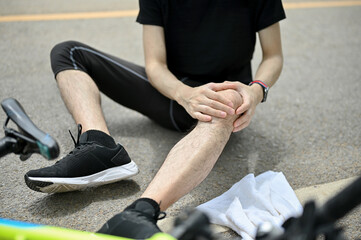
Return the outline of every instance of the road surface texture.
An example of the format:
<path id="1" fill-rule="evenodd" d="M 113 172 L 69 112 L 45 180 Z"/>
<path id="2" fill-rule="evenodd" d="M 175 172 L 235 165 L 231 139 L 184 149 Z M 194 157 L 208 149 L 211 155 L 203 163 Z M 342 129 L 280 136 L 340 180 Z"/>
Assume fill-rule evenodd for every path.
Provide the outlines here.
<path id="1" fill-rule="evenodd" d="M 282 171 L 294 190 L 350 178 L 361 174 L 361 57 L 361 1 L 315 2 L 304 2 L 292 0 L 284 0 L 287 19 L 281 22 L 282 37 L 285 61 L 282 74 L 278 82 L 270 91 L 267 103 L 260 105 L 250 126 L 242 131 L 233 135 L 212 172 L 202 184 L 167 210 L 168 218 L 173 218 L 186 208 L 196 206 L 221 194 L 249 173 L 259 174 L 267 170 Z M 76 134 L 76 126 L 67 111 L 61 99 L 50 67 L 49 54 L 52 47 L 61 41 L 74 40 L 83 42 L 109 53 L 139 64 L 144 64 L 142 44 L 141 27 L 135 20 L 138 9 L 138 0 L 55 0 L 51 1 L 41 0 L 0 0 L 0 100 L 10 96 L 18 99 L 34 122 L 57 139 L 61 148 L 61 156 L 66 155 L 74 146 L 67 129 Z M 118 105 L 103 95 L 102 103 L 109 128 L 115 140 L 125 146 L 131 157 L 139 166 L 140 174 L 128 180 L 96 188 L 75 192 L 49 195 L 31 191 L 24 183 L 23 175 L 28 171 L 54 164 L 37 155 L 23 163 L 13 154 L 0 160 L 0 217 L 90 231 L 97 231 L 104 222 L 139 197 L 158 170 L 170 149 L 185 135 L 164 129 L 142 115 Z M 346 234 L 351 240 L 361 236 L 361 212 L 359 207 L 341 223 L 347 227 Z M 261 59 L 260 48 L 257 44 L 253 65 L 254 71 Z M 231 230 L 222 234 L 223 239 L 238 239 Z M 1 110 L 0 121 L 5 121 L 5 115 Z"/>

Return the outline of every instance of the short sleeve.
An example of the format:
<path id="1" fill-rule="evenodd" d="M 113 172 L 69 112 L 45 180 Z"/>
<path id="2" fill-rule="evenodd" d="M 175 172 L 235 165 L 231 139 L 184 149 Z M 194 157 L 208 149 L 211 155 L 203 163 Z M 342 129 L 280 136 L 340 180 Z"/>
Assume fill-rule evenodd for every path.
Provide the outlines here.
<path id="1" fill-rule="evenodd" d="M 286 18 L 285 12 L 281 0 L 259 0 L 256 7 L 256 32 L 257 32 L 265 28 Z"/>
<path id="2" fill-rule="evenodd" d="M 140 10 L 137 18 L 136 21 L 141 24 L 153 25 L 162 26 L 164 25 L 163 22 L 161 7 L 159 0 L 139 0 L 139 6 Z"/>

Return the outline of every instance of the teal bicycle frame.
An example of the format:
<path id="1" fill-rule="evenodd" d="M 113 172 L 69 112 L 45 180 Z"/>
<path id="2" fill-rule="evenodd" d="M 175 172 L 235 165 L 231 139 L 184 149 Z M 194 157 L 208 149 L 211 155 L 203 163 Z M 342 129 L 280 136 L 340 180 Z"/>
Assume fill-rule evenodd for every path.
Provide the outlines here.
<path id="1" fill-rule="evenodd" d="M 0 219 L 0 239 L 3 240 L 132 240 L 132 239 L 97 233 L 88 232 L 57 227 L 30 223 L 24 222 L 5 219 Z M 177 239 L 168 234 L 164 233 L 157 233 L 147 240 L 175 240 Z"/>

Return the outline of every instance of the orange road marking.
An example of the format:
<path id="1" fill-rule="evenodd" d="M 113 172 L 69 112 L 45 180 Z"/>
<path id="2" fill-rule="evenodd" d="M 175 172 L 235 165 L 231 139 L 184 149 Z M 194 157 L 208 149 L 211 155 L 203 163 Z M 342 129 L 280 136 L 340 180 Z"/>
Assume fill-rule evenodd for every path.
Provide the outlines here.
<path id="1" fill-rule="evenodd" d="M 45 14 L 23 15 L 16 15 L 0 16 L 0 22 L 12 22 L 35 21 L 41 21 L 64 20 L 91 19 L 112 18 L 116 18 L 133 17 L 137 16 L 139 10 L 124 10 L 122 11 L 93 12 L 75 13 L 65 13 Z M 311 2 L 287 2 L 283 3 L 285 9 L 294 9 L 315 8 L 338 7 L 357 6 L 361 6 L 361 1 L 348 1 L 333 1 Z"/>
<path id="2" fill-rule="evenodd" d="M 18 15 L 0 16 L 0 22 L 5 22 L 26 21 L 38 21 L 61 20 L 67 20 L 84 19 L 88 19 L 111 18 L 117 18 L 130 17 L 137 16 L 139 10 L 126 10 L 124 11 L 117 11 L 99 12 L 95 12 L 73 13 L 66 13 L 46 14 L 24 15 Z"/>
<path id="3" fill-rule="evenodd" d="M 284 8 L 287 9 L 293 9 L 312 8 L 318 8 L 337 7 L 357 6 L 359 6 L 361 5 L 361 1 L 325 1 L 323 2 L 287 2 L 283 3 Z"/>

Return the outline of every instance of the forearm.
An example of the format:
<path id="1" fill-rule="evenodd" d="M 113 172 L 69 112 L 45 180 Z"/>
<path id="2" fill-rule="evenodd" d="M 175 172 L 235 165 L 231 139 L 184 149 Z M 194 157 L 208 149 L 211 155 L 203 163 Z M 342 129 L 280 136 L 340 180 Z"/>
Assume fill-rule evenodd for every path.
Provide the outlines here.
<path id="1" fill-rule="evenodd" d="M 151 84 L 162 94 L 170 99 L 178 101 L 179 90 L 187 87 L 172 74 L 169 70 L 167 66 L 167 58 L 164 34 L 164 30 L 162 27 L 150 25 L 144 25 L 143 30 L 143 36 L 145 59 L 145 63 L 147 76 Z"/>
<path id="2" fill-rule="evenodd" d="M 262 61 L 258 68 L 255 76 L 255 80 L 260 80 L 264 82 L 268 87 L 272 87 L 275 83 L 279 77 L 282 70 L 283 64 L 283 56 L 281 38 L 280 27 L 279 23 L 276 23 L 264 29 L 259 32 L 259 37 L 262 50 Z M 258 84 L 253 84 L 254 88 L 259 87 Z"/>
<path id="3" fill-rule="evenodd" d="M 162 94 L 170 99 L 177 101 L 178 101 L 180 91 L 178 90 L 188 87 L 176 78 L 168 69 L 166 65 L 167 64 L 155 63 L 151 63 L 146 66 L 146 70 L 148 78 L 152 86 L 156 88 Z"/>
<path id="4" fill-rule="evenodd" d="M 260 80 L 264 82 L 268 87 L 272 87 L 278 79 L 281 73 L 283 65 L 283 59 L 282 55 L 276 55 L 269 57 L 265 57 L 260 64 L 256 72 L 255 79 L 256 80 Z"/>
<path id="5" fill-rule="evenodd" d="M 259 80 L 265 83 L 268 87 L 272 87 L 278 79 L 282 70 L 283 62 L 283 57 L 278 55 L 266 58 L 263 59 L 258 68 L 254 79 Z M 263 97 L 263 90 L 261 86 L 257 84 L 252 84 L 251 89 L 255 92 L 257 100 L 258 103 L 262 101 Z"/>
<path id="6" fill-rule="evenodd" d="M 243 84 L 239 84 L 238 92 L 242 95 L 244 102 L 236 111 L 236 115 L 237 114 L 241 116 L 235 121 L 234 126 L 234 132 L 240 131 L 249 125 L 252 118 L 255 112 L 255 110 L 258 104 L 261 103 L 264 98 L 264 92 L 262 86 L 258 84 L 252 84 L 251 86 L 247 86 Z M 257 71 L 255 76 L 255 80 L 259 80 L 264 82 L 267 86 L 271 87 L 277 80 L 282 70 L 283 60 L 282 55 L 280 50 L 278 54 L 270 55 L 273 57 L 264 57 Z M 263 56 L 269 56 L 268 54 Z"/>

